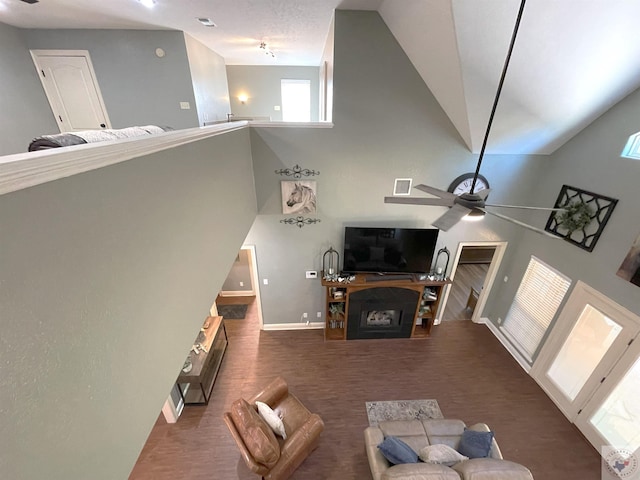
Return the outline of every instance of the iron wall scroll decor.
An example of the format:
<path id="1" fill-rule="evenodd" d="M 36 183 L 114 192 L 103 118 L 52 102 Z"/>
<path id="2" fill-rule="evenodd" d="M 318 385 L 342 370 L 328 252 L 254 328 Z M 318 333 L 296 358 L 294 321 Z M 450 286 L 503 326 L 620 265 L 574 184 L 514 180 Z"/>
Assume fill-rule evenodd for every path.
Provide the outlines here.
<path id="1" fill-rule="evenodd" d="M 592 252 L 618 201 L 617 199 L 601 195 L 564 184 L 555 203 L 554 208 L 572 207 L 568 211 L 575 211 L 577 215 L 583 215 L 588 212 L 591 219 L 587 224 L 574 230 L 568 229 L 563 221 L 563 211 L 555 211 L 551 213 L 544 229 L 585 250 Z M 586 208 L 579 208 L 582 204 Z"/>
<path id="2" fill-rule="evenodd" d="M 321 220 L 316 218 L 307 218 L 300 216 L 296 216 L 298 217 L 293 217 L 280 220 L 280 224 L 281 223 L 292 225 L 296 225 L 297 227 L 301 228 L 305 225 L 315 224 L 321 222 Z"/>
<path id="3" fill-rule="evenodd" d="M 303 176 L 307 177 L 312 176 L 320 175 L 321 172 L 305 168 L 304 169 L 297 164 L 294 167 L 290 168 L 275 170 L 275 173 L 281 175 L 292 176 L 297 179 L 299 179 Z"/>

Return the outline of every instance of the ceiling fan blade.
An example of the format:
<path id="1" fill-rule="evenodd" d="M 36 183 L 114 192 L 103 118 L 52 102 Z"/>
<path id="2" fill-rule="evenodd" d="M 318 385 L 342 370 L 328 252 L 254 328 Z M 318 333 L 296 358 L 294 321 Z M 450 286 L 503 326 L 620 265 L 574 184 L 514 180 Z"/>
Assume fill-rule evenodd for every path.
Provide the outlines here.
<path id="1" fill-rule="evenodd" d="M 443 231 L 447 231 L 458 223 L 462 218 L 468 214 L 471 210 L 459 204 L 455 204 L 443 215 L 430 224 L 435 227 Z"/>
<path id="2" fill-rule="evenodd" d="M 453 200 L 438 198 L 412 197 L 402 197 L 398 196 L 388 197 L 383 198 L 385 203 L 404 204 L 418 205 L 437 206 L 444 206 L 451 207 L 453 204 Z"/>
<path id="3" fill-rule="evenodd" d="M 510 208 L 519 209 L 537 210 L 552 211 L 556 211 L 565 210 L 562 208 L 549 208 L 543 207 L 521 206 L 511 205 L 493 204 L 485 204 L 485 206 L 490 207 Z"/>
<path id="4" fill-rule="evenodd" d="M 452 200 L 456 197 L 453 193 L 423 184 L 415 185 L 414 188 L 441 198 L 452 199 Z"/>
<path id="5" fill-rule="evenodd" d="M 557 239 L 562 238 L 542 229 L 535 227 L 520 221 L 504 215 L 494 212 L 489 211 L 484 209 L 480 209 L 486 213 L 497 217 L 530 230 L 535 232 L 552 238 Z"/>
<path id="6" fill-rule="evenodd" d="M 491 191 L 491 189 L 485 189 L 475 192 L 482 200 L 485 200 L 488 196 Z"/>

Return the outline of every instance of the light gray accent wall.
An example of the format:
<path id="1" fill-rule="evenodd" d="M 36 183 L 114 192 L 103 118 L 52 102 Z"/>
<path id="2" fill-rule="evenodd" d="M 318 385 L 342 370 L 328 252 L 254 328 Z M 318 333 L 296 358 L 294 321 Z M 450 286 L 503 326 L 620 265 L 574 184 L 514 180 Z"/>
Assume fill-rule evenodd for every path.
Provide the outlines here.
<path id="1" fill-rule="evenodd" d="M 180 129 L 195 127 L 199 124 L 184 36 L 183 32 L 171 31 L 131 30 L 32 30 L 24 31 L 29 49 L 89 50 L 90 55 L 105 104 L 113 128 L 152 124 Z M 191 109 L 187 110 L 180 109 L 180 102 L 190 102 Z M 154 53 L 158 47 L 165 51 L 165 56 L 160 58 Z"/>
<path id="2" fill-rule="evenodd" d="M 225 281 L 222 287 L 222 291 L 245 291 L 249 292 L 252 291 L 249 252 L 248 250 L 240 250 L 236 260 L 233 264 Z M 239 286 L 241 281 L 244 286 Z"/>
<path id="3" fill-rule="evenodd" d="M 247 239 L 247 243 L 255 244 L 260 276 L 269 279 L 269 285 L 260 284 L 264 323 L 298 323 L 303 312 L 324 311 L 324 292 L 319 280 L 305 280 L 305 270 L 321 270 L 322 253 L 332 246 L 342 252 L 345 225 L 429 228 L 431 222 L 445 212 L 444 208 L 384 204 L 383 197 L 392 194 L 395 178 L 413 178 L 415 183 L 426 183 L 445 189 L 454 178 L 475 168 L 476 156 L 469 152 L 453 126 L 377 13 L 373 12 L 335 11 L 334 129 L 277 128 L 254 128 L 251 135 L 259 213 Z M 485 159 L 483 172 L 496 188 L 490 198 L 498 203 L 526 201 L 537 184 L 536 180 L 548 165 L 546 157 L 494 155 Z M 287 178 L 274 174 L 275 170 L 296 165 L 321 171 L 317 180 L 318 214 L 321 223 L 300 228 L 282 223 L 280 181 Z M 516 241 L 522 233 L 520 228 L 493 218 L 488 218 L 480 224 L 459 224 L 449 232 L 440 234 L 438 248 L 445 245 L 454 253 L 460 241 L 501 240 Z"/>
<path id="4" fill-rule="evenodd" d="M 548 240 L 527 232 L 511 250 L 511 261 L 500 271 L 499 280 L 508 275 L 510 279 L 507 284 L 501 283 L 501 287 L 494 297 L 490 318 L 494 321 L 499 317 L 504 319 L 514 296 L 531 255 L 535 255 L 572 279 L 573 285 L 581 280 L 633 312 L 640 313 L 640 288 L 615 275 L 633 242 L 640 233 L 640 203 L 638 199 L 638 182 L 640 178 L 640 161 L 619 157 L 629 136 L 640 130 L 640 90 L 631 94 L 612 108 L 552 155 L 543 181 L 538 186 L 538 197 L 550 203 L 554 202 L 563 184 L 619 199 L 618 203 L 593 252 L 588 252 L 561 240 Z"/>
<path id="5" fill-rule="evenodd" d="M 26 152 L 29 144 L 34 137 L 44 134 L 58 133 L 59 131 L 30 55 L 29 50 L 21 34 L 21 30 L 0 22 L 0 92 L 0 156 L 17 153 Z"/>
<path id="6" fill-rule="evenodd" d="M 254 219 L 256 211 L 249 134 L 245 129 L 0 196 L 0 403 L 0 462 L 3 478 L 64 480 L 86 478 L 110 480 L 127 478 L 166 400 L 190 349 Z"/>
<path id="7" fill-rule="evenodd" d="M 234 115 L 242 117 L 253 116 L 269 116 L 272 121 L 282 121 L 282 111 L 275 111 L 273 106 L 281 106 L 281 79 L 292 79 L 311 80 L 311 121 L 318 121 L 319 115 L 319 67 L 299 66 L 249 66 L 227 65 L 227 73 L 231 108 Z M 240 93 L 246 93 L 250 99 L 243 105 L 237 98 Z"/>
<path id="8" fill-rule="evenodd" d="M 190 68 L 199 122 L 201 126 L 227 120 L 227 113 L 231 112 L 225 63 L 224 58 L 189 35 L 185 34 L 185 41 Z"/>

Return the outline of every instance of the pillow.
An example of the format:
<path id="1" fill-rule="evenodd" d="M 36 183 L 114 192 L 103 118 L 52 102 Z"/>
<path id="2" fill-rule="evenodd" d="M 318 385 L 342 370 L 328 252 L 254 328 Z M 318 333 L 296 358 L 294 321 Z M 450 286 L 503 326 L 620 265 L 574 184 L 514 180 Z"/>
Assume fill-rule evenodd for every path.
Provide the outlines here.
<path id="1" fill-rule="evenodd" d="M 458 452 L 470 458 L 483 458 L 488 457 L 491 447 L 494 435 L 493 431 L 485 432 L 476 431 L 465 428 L 458 447 Z"/>
<path id="2" fill-rule="evenodd" d="M 286 440 L 287 437 L 283 421 L 271 408 L 270 406 L 263 402 L 257 401 L 255 403 L 258 409 L 259 414 L 265 421 L 273 431 L 273 432 L 281 437 Z"/>
<path id="3" fill-rule="evenodd" d="M 243 399 L 238 399 L 231 406 L 230 415 L 246 447 L 250 454 L 256 462 L 270 469 L 276 465 L 280 457 L 280 448 L 277 440 L 273 432 L 260 416 L 256 410 L 252 407 Z"/>
<path id="4" fill-rule="evenodd" d="M 447 466 L 450 466 L 461 461 L 468 460 L 468 457 L 461 454 L 453 448 L 443 444 L 436 444 L 434 445 L 429 445 L 420 450 L 419 457 L 423 462 L 435 464 L 443 464 Z"/>
<path id="5" fill-rule="evenodd" d="M 387 436 L 381 444 L 378 445 L 378 448 L 383 455 L 389 462 L 393 464 L 418 463 L 418 455 L 404 442 L 398 438 L 393 436 Z"/>

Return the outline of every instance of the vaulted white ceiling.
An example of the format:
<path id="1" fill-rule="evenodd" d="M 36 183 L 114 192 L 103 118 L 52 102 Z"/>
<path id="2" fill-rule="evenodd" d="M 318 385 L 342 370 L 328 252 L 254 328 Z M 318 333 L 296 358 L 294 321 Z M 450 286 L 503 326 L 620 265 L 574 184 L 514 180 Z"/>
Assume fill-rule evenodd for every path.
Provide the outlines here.
<path id="1" fill-rule="evenodd" d="M 471 150 L 479 152 L 520 0 L 251 0 L 158 0 L 154 8 L 148 9 L 136 0 L 42 0 L 33 6 L 18 0 L 0 0 L 0 22 L 24 28 L 103 28 L 174 29 L 184 31 L 224 57 L 227 64 L 278 65 L 319 65 L 334 8 L 378 10 L 392 32 Z M 636 26 L 640 13 L 640 0 L 528 0 L 490 139 L 488 153 L 550 153 L 640 85 L 640 31 Z M 267 56 L 257 47 L 261 41 L 266 41 L 277 57 Z M 210 18 L 218 26 L 206 27 L 197 22 L 198 17 Z"/>

